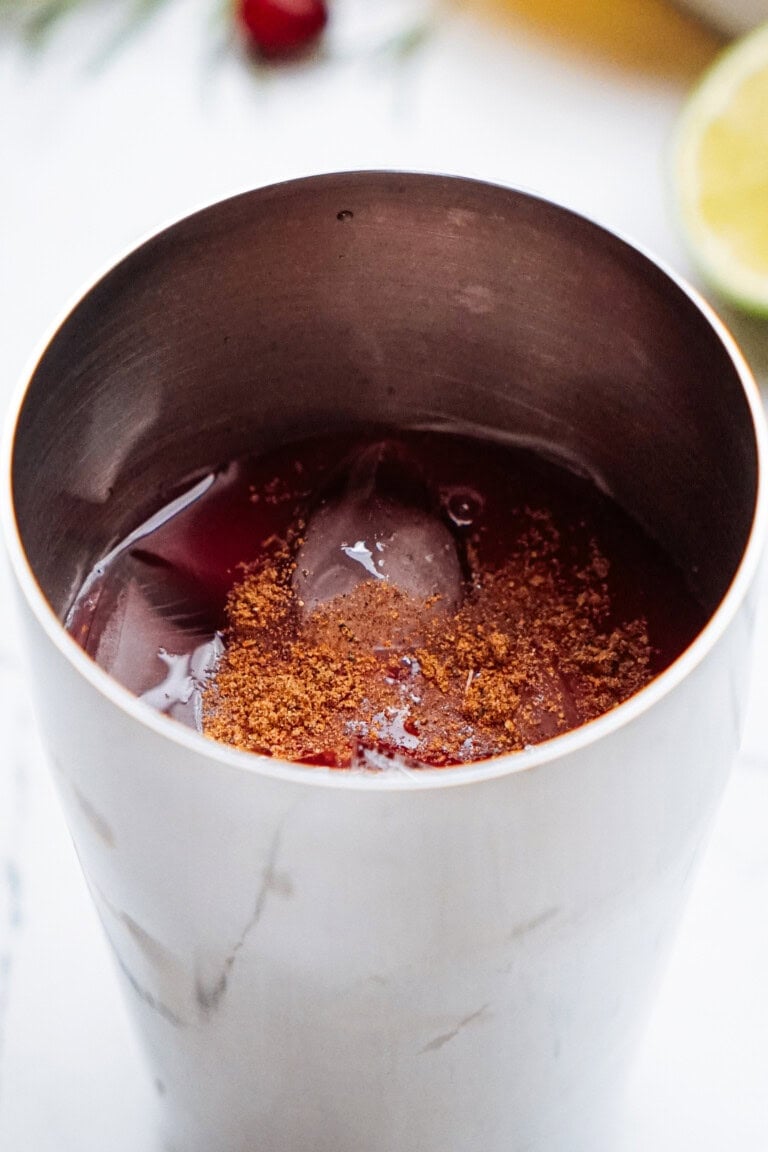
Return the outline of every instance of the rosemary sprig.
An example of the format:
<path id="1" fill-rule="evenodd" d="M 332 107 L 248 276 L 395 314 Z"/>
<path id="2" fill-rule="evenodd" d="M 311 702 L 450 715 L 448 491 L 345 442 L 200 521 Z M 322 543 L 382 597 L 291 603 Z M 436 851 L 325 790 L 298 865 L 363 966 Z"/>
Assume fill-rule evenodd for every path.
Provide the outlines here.
<path id="1" fill-rule="evenodd" d="M 89 8 L 115 11 L 119 6 L 119 23 L 117 31 L 99 52 L 99 59 L 105 60 L 128 38 L 141 28 L 168 0 L 120 0 L 119 4 L 105 0 L 0 0 L 0 31 L 10 31 L 20 36 L 30 49 L 37 49 L 44 45 L 62 19 L 79 9 Z"/>

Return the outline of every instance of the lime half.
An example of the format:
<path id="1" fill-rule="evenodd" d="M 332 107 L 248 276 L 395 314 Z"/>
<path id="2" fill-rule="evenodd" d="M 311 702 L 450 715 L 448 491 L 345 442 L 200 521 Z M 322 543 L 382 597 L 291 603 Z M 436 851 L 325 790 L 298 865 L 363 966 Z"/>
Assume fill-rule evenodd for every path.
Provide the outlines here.
<path id="1" fill-rule="evenodd" d="M 692 256 L 715 289 L 743 309 L 768 316 L 768 23 L 726 49 L 704 75 L 686 102 L 678 127 L 673 157 L 673 177 L 682 225 Z"/>

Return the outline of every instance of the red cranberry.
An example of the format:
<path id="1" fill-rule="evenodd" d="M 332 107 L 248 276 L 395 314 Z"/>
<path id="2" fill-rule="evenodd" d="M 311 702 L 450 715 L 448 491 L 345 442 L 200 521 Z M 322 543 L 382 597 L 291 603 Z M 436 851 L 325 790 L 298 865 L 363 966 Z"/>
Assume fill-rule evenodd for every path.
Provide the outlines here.
<path id="1" fill-rule="evenodd" d="M 327 22 L 328 15 L 325 0 L 239 0 L 238 19 L 245 31 L 251 46 L 266 57 L 276 57 L 289 54 L 307 45 L 319 35 Z"/>

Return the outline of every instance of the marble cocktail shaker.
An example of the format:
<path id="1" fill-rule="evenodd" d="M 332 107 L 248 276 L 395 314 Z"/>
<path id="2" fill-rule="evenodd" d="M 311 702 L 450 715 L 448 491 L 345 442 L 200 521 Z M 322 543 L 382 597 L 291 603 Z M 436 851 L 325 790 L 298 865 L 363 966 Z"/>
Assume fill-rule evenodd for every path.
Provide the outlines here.
<path id="1" fill-rule="evenodd" d="M 148 241 L 92 287 L 51 338 L 17 404 L 5 438 L 3 518 L 23 611 L 38 714 L 74 839 L 156 1079 L 165 1147 L 180 1152 L 586 1152 L 607 1148 L 624 1077 L 739 739 L 751 632 L 751 592 L 767 510 L 761 485 L 764 433 L 757 391 L 730 338 L 704 304 L 642 253 L 591 222 L 528 194 L 466 180 L 390 173 L 354 173 L 306 179 L 253 192 L 203 210 Z M 528 752 L 449 770 L 337 773 L 236 753 L 154 713 L 93 665 L 60 623 L 88 568 L 180 479 L 196 477 L 228 458 L 313 432 L 394 423 L 464 431 L 534 446 L 591 473 L 675 557 L 711 616 L 697 640 L 664 674 L 611 714 Z"/>

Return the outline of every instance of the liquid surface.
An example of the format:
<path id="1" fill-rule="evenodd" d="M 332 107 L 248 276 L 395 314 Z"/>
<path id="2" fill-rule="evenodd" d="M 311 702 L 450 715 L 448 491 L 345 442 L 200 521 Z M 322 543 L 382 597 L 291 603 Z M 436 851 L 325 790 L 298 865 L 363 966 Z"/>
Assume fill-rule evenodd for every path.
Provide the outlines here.
<path id="1" fill-rule="evenodd" d="M 292 445 L 261 457 L 234 461 L 197 483 L 94 566 L 66 620 L 70 632 L 102 668 L 153 707 L 198 730 L 251 751 L 317 764 L 380 767 L 394 754 L 412 763 L 440 766 L 480 759 L 546 740 L 612 708 L 669 665 L 700 631 L 705 617 L 674 565 L 618 507 L 586 480 L 527 451 L 438 433 L 398 433 L 353 441 L 325 438 Z"/>

